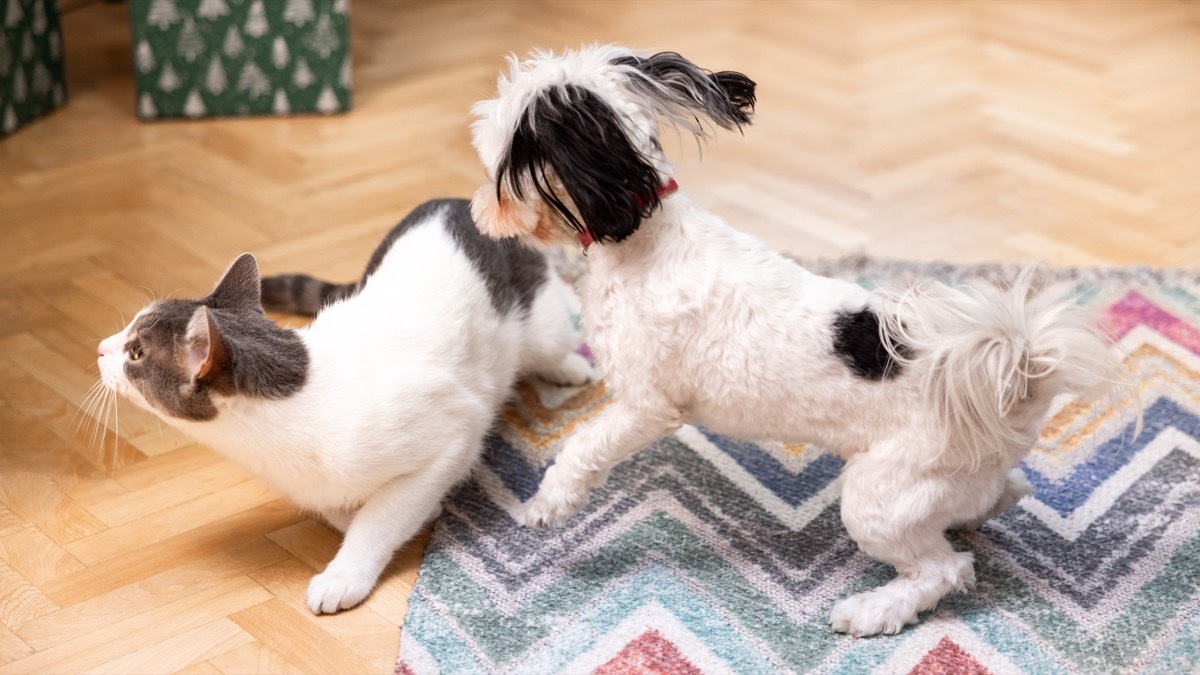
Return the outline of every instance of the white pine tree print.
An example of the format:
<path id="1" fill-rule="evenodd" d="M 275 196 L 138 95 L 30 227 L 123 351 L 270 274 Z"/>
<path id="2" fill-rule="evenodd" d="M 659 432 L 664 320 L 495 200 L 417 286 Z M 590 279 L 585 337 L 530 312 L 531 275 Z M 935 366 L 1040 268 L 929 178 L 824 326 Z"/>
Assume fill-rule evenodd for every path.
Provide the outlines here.
<path id="1" fill-rule="evenodd" d="M 188 94 L 183 110 L 184 114 L 192 118 L 198 118 L 204 115 L 207 111 L 198 90 L 194 89 Z"/>
<path id="2" fill-rule="evenodd" d="M 19 64 L 15 69 L 15 75 L 13 80 L 11 93 L 13 102 L 18 103 L 25 103 L 28 92 L 28 86 L 24 70 Z"/>
<path id="3" fill-rule="evenodd" d="M 315 52 L 321 55 L 322 58 L 326 58 L 339 47 L 340 43 L 337 36 L 332 27 L 331 17 L 327 14 L 323 14 L 318 21 L 313 33 L 310 38 L 309 44 L 311 49 Z"/>
<path id="4" fill-rule="evenodd" d="M 57 59 L 61 57 L 61 40 L 60 33 L 56 30 L 50 33 L 48 40 L 50 54 L 52 58 Z"/>
<path id="5" fill-rule="evenodd" d="M 251 6 L 249 12 L 244 28 L 244 32 L 248 35 L 256 38 L 261 37 L 269 31 L 269 25 L 266 16 L 262 0 L 255 0 Z"/>
<path id="6" fill-rule="evenodd" d="M 277 115 L 287 115 L 290 111 L 290 104 L 285 91 L 282 89 L 277 89 L 274 96 L 272 110 Z"/>
<path id="7" fill-rule="evenodd" d="M 168 93 L 177 89 L 181 86 L 181 82 L 170 62 L 166 62 L 163 67 L 158 82 L 159 88 Z"/>
<path id="8" fill-rule="evenodd" d="M 218 95 L 225 91 L 228 83 L 227 76 L 224 68 L 218 55 L 214 55 L 206 74 L 205 83 L 206 88 L 212 95 Z"/>
<path id="9" fill-rule="evenodd" d="M 184 25 L 179 35 L 177 48 L 179 53 L 191 64 L 204 52 L 205 46 L 204 42 L 193 19 L 189 18 L 185 19 Z"/>
<path id="10" fill-rule="evenodd" d="M 273 43 L 272 50 L 272 59 L 276 69 L 282 70 L 286 66 L 289 61 L 290 57 L 289 51 L 286 42 L 283 37 L 276 37 Z"/>
<path id="11" fill-rule="evenodd" d="M 55 106 L 61 106 L 65 100 L 65 92 L 61 82 L 54 84 L 53 101 Z"/>
<path id="12" fill-rule="evenodd" d="M 172 24 L 177 22 L 182 18 L 176 5 L 175 0 L 153 0 L 148 12 L 146 20 L 148 24 L 153 25 L 164 31 L 168 29 Z"/>
<path id="13" fill-rule="evenodd" d="M 50 92 L 53 82 L 53 78 L 43 62 L 37 62 L 34 66 L 31 83 L 31 88 L 34 95 L 39 98 L 43 98 Z"/>
<path id="14" fill-rule="evenodd" d="M 152 49 L 146 40 L 140 40 L 135 50 L 135 63 L 138 71 L 144 74 L 153 70 L 156 64 Z"/>
<path id="15" fill-rule="evenodd" d="M 8 4 L 5 20 L 5 27 L 9 28 L 13 28 L 24 18 L 24 14 L 21 8 L 19 0 L 10 0 Z"/>
<path id="16" fill-rule="evenodd" d="M 224 0 L 202 0 L 196 11 L 196 15 L 203 19 L 212 20 L 229 14 L 229 9 Z"/>
<path id="17" fill-rule="evenodd" d="M 241 55 L 244 50 L 244 43 L 240 35 L 237 30 L 236 26 L 230 24 L 222 48 L 225 54 L 231 58 L 235 58 Z"/>
<path id="18" fill-rule="evenodd" d="M 292 80 L 294 85 L 300 89 L 305 89 L 313 84 L 315 80 L 315 76 L 309 67 L 304 57 L 298 57 L 297 63 Z"/>
<path id="19" fill-rule="evenodd" d="M 348 15 L 348 0 L 335 0 L 331 11 L 336 14 L 343 15 Z"/>
<path id="20" fill-rule="evenodd" d="M 35 0 L 33 7 L 32 28 L 33 34 L 39 36 L 45 33 L 47 26 L 47 17 L 44 3 L 39 0 Z"/>
<path id="21" fill-rule="evenodd" d="M 340 105 L 336 96 L 330 87 L 327 85 L 322 90 L 317 100 L 316 105 L 317 110 L 325 114 L 329 114 L 335 112 L 339 109 Z"/>
<path id="22" fill-rule="evenodd" d="M 301 26 L 314 19 L 314 14 L 312 0 L 288 0 L 283 16 L 284 20 L 297 26 Z"/>
<path id="23" fill-rule="evenodd" d="M 143 119 L 153 119 L 157 117 L 157 110 L 149 93 L 143 93 L 139 100 L 138 108 L 139 116 Z"/>
<path id="24" fill-rule="evenodd" d="M 269 81 L 264 72 L 252 61 L 248 61 L 239 75 L 238 90 L 249 92 L 252 97 L 256 99 L 268 93 L 271 89 Z"/>
<path id="25" fill-rule="evenodd" d="M 3 121 L 3 130 L 5 134 L 10 133 L 16 129 L 18 121 L 11 103 L 5 110 Z"/>
<path id="26" fill-rule="evenodd" d="M 343 60 L 338 79 L 339 85 L 345 89 L 350 89 L 352 85 L 351 59 L 348 53 L 344 60 Z"/>

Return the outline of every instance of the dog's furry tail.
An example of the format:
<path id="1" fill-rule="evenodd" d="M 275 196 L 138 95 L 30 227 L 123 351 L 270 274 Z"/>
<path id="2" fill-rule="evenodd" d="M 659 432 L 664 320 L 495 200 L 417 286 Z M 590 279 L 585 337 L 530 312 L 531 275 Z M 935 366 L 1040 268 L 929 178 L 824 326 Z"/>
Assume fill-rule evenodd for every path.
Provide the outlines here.
<path id="1" fill-rule="evenodd" d="M 262 278 L 262 300 L 265 309 L 285 313 L 314 316 L 325 306 L 353 295 L 358 287 L 357 283 L 336 284 L 301 274 L 286 274 Z"/>
<path id="2" fill-rule="evenodd" d="M 895 361 L 919 374 L 925 399 L 939 410 L 947 436 L 943 451 L 965 454 L 965 464 L 975 469 L 984 460 L 1033 442 L 1040 419 L 1030 419 L 1028 411 L 1044 411 L 1056 395 L 1070 393 L 1090 398 L 1107 396 L 1117 402 L 1121 393 L 1137 399 L 1120 358 L 1108 345 L 1089 314 L 1071 298 L 1056 299 L 1035 290 L 1036 262 L 1024 268 L 1009 288 L 974 286 L 953 287 L 934 282 L 925 283 L 904 294 L 886 299 L 881 332 L 886 347 Z"/>

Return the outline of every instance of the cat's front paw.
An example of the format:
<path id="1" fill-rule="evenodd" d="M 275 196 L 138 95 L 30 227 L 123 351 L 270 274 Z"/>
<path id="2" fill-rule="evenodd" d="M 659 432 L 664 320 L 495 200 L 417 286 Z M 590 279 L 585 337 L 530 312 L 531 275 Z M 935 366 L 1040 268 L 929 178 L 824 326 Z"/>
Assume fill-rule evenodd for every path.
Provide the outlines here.
<path id="1" fill-rule="evenodd" d="M 358 577 L 337 572 L 326 571 L 313 577 L 307 590 L 307 605 L 314 614 L 331 614 L 343 609 L 349 609 L 359 604 L 369 595 L 375 584 L 375 580 Z"/>
<path id="2" fill-rule="evenodd" d="M 565 358 L 556 368 L 538 374 L 542 379 L 552 384 L 563 386 L 581 386 L 597 379 L 596 372 L 587 360 L 580 354 L 572 353 Z"/>
<path id="3" fill-rule="evenodd" d="M 576 496 L 561 490 L 548 490 L 544 485 L 533 498 L 528 502 L 524 516 L 524 524 L 529 527 L 546 528 L 552 528 L 559 527 L 566 523 L 586 502 L 587 497 L 586 493 Z"/>

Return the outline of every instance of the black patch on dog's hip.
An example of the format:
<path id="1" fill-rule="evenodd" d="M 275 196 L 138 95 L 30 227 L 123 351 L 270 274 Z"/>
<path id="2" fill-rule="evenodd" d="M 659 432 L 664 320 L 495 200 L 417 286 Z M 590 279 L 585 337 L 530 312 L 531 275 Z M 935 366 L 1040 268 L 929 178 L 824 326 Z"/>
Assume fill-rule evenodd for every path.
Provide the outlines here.
<path id="1" fill-rule="evenodd" d="M 853 312 L 846 310 L 841 311 L 833 322 L 833 351 L 851 370 L 856 376 L 875 381 L 894 378 L 900 373 L 901 367 L 889 354 L 881 339 L 878 316 L 870 309 L 864 308 Z M 901 344 L 895 344 L 896 351 L 903 357 L 908 357 L 908 347 Z"/>

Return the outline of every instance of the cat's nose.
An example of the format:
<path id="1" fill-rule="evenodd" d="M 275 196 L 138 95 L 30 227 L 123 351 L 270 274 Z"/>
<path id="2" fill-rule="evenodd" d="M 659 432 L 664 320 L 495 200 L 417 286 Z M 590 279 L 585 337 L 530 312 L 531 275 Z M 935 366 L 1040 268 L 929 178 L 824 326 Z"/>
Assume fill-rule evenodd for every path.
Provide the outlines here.
<path id="1" fill-rule="evenodd" d="M 120 342 L 120 335 L 114 335 L 101 341 L 97 349 L 97 354 L 98 358 L 113 352 Z"/>

